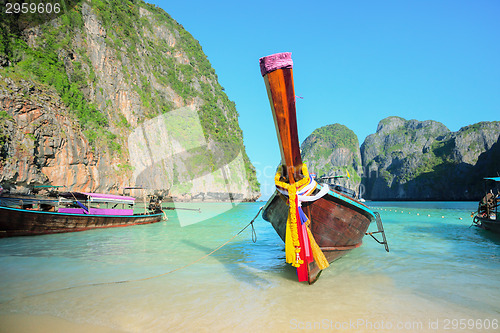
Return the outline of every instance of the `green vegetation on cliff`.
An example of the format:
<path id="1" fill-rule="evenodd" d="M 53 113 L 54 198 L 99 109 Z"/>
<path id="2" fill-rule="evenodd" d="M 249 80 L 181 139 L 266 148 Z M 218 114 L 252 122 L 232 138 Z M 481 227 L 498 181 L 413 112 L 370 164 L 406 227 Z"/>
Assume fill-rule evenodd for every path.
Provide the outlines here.
<path id="1" fill-rule="evenodd" d="M 311 133 L 311 136 L 315 136 L 322 139 L 320 140 L 331 145 L 331 147 L 340 148 L 346 148 L 355 151 L 359 146 L 358 139 L 354 132 L 344 125 L 336 123 L 335 124 L 327 125 L 319 128 L 315 130 Z"/>
<path id="2" fill-rule="evenodd" d="M 355 189 L 361 181 L 361 160 L 358 139 L 354 132 L 345 126 L 340 124 L 331 124 L 319 128 L 313 131 L 304 141 L 301 146 L 302 154 L 304 161 L 308 165 L 310 170 L 316 172 L 318 176 L 327 175 L 334 176 L 345 175 L 347 170 L 351 176 L 348 185 L 347 180 L 340 181 L 342 184 Z"/>
<path id="3" fill-rule="evenodd" d="M 198 175 L 209 173 L 232 161 L 241 153 L 245 166 L 247 179 L 253 191 L 258 192 L 259 186 L 254 169 L 245 151 L 235 103 L 229 100 L 218 80 L 215 72 L 197 40 L 162 9 L 142 1 L 120 0 L 89 0 L 85 1 L 70 1 L 59 17 L 34 23 L 21 16 L 1 14 L 0 31 L 0 75 L 16 80 L 30 80 L 57 93 L 73 117 L 77 119 L 91 145 L 102 153 L 109 154 L 122 161 L 121 165 L 127 165 L 127 139 L 133 129 L 145 121 L 185 106 L 195 107 L 209 149 L 200 149 L 188 162 Z"/>
<path id="4" fill-rule="evenodd" d="M 437 200 L 476 199 L 481 187 L 481 178 L 500 171 L 498 160 L 493 160 L 500 138 L 500 122 L 482 122 L 464 127 L 456 132 L 451 132 L 441 123 L 430 120 L 424 121 L 408 120 L 398 117 L 389 117 L 379 122 L 377 133 L 367 136 L 361 147 L 363 166 L 367 175 L 363 182 L 367 190 L 367 198 L 374 200 L 380 199 Z"/>
<path id="5" fill-rule="evenodd" d="M 97 143 L 99 138 L 104 140 L 108 147 L 119 150 L 120 146 L 114 142 L 115 137 L 108 129 L 108 119 L 95 105 L 87 100 L 81 90 L 88 85 L 87 74 L 82 69 L 81 63 L 75 61 L 72 73 L 68 73 L 60 56 L 61 52 L 71 49 L 71 40 L 74 36 L 75 27 L 82 27 L 82 17 L 73 10 L 60 17 L 62 24 L 56 25 L 42 24 L 38 26 L 44 37 L 42 42 L 31 47 L 26 42 L 19 27 L 23 19 L 10 15 L 3 15 L 0 25 L 2 30 L 1 36 L 0 58 L 11 65 L 0 68 L 5 76 L 17 79 L 31 79 L 55 90 L 65 104 L 69 108 L 85 130 L 86 135 L 91 143 Z M 83 54 L 83 50 L 78 50 Z"/>

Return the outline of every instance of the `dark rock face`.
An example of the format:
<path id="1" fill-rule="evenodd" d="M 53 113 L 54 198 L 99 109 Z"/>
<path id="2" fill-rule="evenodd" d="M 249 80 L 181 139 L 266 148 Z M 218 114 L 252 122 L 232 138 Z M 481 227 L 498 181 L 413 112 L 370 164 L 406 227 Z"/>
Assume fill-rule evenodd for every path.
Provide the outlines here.
<path id="1" fill-rule="evenodd" d="M 427 121 L 407 120 L 397 117 L 390 117 L 380 121 L 376 133 L 368 136 L 361 146 L 364 174 L 363 184 L 366 198 L 373 200 L 475 200 L 482 195 L 483 187 L 480 180 L 485 176 L 495 176 L 500 170 L 500 161 L 498 157 L 498 142 L 500 135 L 500 122 L 484 122 L 464 127 L 456 132 L 451 132 L 441 123 L 429 120 Z"/>

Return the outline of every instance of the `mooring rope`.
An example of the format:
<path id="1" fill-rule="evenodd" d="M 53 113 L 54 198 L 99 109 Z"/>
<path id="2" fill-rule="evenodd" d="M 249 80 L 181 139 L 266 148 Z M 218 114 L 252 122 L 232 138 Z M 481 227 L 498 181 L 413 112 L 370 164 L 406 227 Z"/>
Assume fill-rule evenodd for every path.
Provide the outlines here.
<path id="1" fill-rule="evenodd" d="M 254 243 L 257 241 L 257 237 L 255 229 L 253 224 L 256 219 L 259 215 L 264 207 L 261 207 L 255 216 L 248 224 L 232 237 L 221 245 L 209 253 L 185 265 L 164 273 L 157 275 L 149 277 L 137 279 L 132 279 L 119 281 L 115 281 L 94 283 L 68 287 L 45 292 L 36 294 L 19 297 L 14 298 L 4 302 L 0 302 L 0 304 L 5 304 L 16 300 L 30 298 L 68 290 L 87 287 L 92 287 L 106 285 L 118 284 L 144 281 L 153 279 L 168 275 L 186 268 L 193 265 L 198 262 L 208 257 L 216 252 L 225 246 L 238 236 L 245 230 L 250 226 L 252 227 L 252 240 Z"/>

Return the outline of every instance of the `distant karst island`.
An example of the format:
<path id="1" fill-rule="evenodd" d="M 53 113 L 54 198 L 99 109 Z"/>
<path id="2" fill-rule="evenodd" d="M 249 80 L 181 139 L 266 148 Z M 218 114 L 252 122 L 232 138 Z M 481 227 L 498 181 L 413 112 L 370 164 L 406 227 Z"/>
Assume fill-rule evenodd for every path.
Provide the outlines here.
<path id="1" fill-rule="evenodd" d="M 484 195 L 483 177 L 496 176 L 500 171 L 500 121 L 482 122 L 464 127 L 453 133 L 442 123 L 431 120 L 422 121 L 405 119 L 393 116 L 384 119 L 379 122 L 376 133 L 369 135 L 359 147 L 357 136 L 344 125 L 336 124 L 324 126 L 315 130 L 310 136 L 305 139 L 301 146 L 303 158 L 318 175 L 335 176 L 349 174 L 350 178 L 339 178 L 339 184 L 355 189 L 367 200 L 477 200 Z"/>

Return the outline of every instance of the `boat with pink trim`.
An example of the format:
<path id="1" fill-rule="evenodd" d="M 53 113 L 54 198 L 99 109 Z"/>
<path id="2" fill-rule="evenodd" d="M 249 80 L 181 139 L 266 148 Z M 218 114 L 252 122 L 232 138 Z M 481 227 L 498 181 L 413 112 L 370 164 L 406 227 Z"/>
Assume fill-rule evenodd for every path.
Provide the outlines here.
<path id="1" fill-rule="evenodd" d="M 60 193 L 58 199 L 51 199 L 32 197 L 6 197 L 0 196 L 0 237 L 35 235 L 83 231 L 93 229 L 128 226 L 161 222 L 164 213 L 161 209 L 161 203 L 151 201 L 148 206 L 144 208 L 144 212 L 134 213 L 135 197 L 95 193 L 75 192 Z"/>

